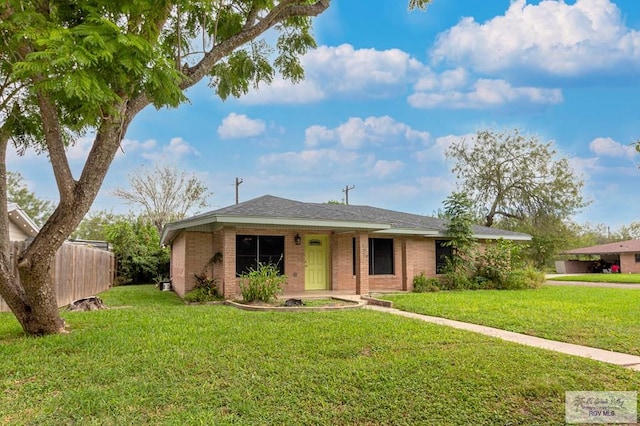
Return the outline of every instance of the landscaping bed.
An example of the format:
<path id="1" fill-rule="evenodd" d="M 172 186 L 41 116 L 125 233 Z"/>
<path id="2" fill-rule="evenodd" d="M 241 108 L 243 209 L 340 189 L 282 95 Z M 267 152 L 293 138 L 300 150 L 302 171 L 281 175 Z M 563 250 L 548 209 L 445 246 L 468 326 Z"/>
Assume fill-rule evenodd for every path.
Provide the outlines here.
<path id="1" fill-rule="evenodd" d="M 313 311 L 338 310 L 360 308 L 366 304 L 364 301 L 358 302 L 352 300 L 335 297 L 329 298 L 281 298 L 269 302 L 259 301 L 254 301 L 247 303 L 240 301 L 225 301 L 225 304 L 231 306 L 244 310 L 259 311 Z"/>

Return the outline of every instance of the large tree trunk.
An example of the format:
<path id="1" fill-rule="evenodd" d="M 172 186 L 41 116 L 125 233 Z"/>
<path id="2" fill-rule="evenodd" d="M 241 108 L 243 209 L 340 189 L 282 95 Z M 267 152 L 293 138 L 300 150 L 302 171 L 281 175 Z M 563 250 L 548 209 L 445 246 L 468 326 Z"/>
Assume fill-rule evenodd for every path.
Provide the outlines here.
<path id="1" fill-rule="evenodd" d="M 26 298 L 26 302 L 12 310 L 21 324 L 24 331 L 30 335 L 40 335 L 61 333 L 66 331 L 64 321 L 59 314 L 55 286 L 50 275 L 50 270 L 53 259 L 46 256 L 39 256 L 32 259 L 28 266 L 19 266 L 20 282 L 23 286 Z"/>
<path id="2" fill-rule="evenodd" d="M 69 169 L 53 106 L 43 97 L 40 105 L 46 134 L 49 155 L 60 193 L 60 203 L 33 241 L 24 251 L 17 256 L 18 276 L 12 270 L 9 257 L 9 247 L 6 190 L 6 170 L 4 158 L 6 154 L 7 141 L 0 139 L 0 212 L 3 216 L 0 220 L 0 294 L 15 315 L 25 332 L 30 335 L 55 334 L 65 332 L 65 323 L 59 314 L 55 287 L 50 272 L 57 251 L 77 226 L 90 208 L 100 188 L 133 114 L 127 114 L 126 101 L 120 104 L 121 119 L 106 118 L 100 125 L 92 148 L 79 179 L 74 180 Z"/>

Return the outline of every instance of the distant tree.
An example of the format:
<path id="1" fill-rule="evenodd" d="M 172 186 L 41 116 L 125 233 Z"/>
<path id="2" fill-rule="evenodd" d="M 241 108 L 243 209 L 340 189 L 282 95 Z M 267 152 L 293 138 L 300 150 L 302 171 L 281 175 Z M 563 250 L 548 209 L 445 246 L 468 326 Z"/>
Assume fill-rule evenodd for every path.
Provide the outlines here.
<path id="1" fill-rule="evenodd" d="M 115 214 L 105 210 L 98 211 L 89 213 L 82 221 L 72 235 L 72 238 L 81 239 L 102 241 L 106 241 L 108 240 L 106 227 L 124 218 L 124 216 Z"/>
<path id="2" fill-rule="evenodd" d="M 602 223 L 594 224 L 588 222 L 581 224 L 572 222 L 567 225 L 570 230 L 570 233 L 567 239 L 567 248 L 574 248 L 585 247 L 613 242 L 616 237 L 615 234 L 612 234 L 610 228 L 606 225 Z"/>
<path id="3" fill-rule="evenodd" d="M 210 194 L 202 181 L 193 174 L 174 167 L 163 165 L 157 165 L 152 169 L 140 168 L 129 176 L 130 190 L 119 188 L 112 193 L 130 204 L 142 207 L 145 216 L 157 229 L 160 234 L 164 225 L 169 222 L 185 218 L 187 213 L 193 208 L 206 207 L 208 204 L 206 199 Z"/>
<path id="4" fill-rule="evenodd" d="M 551 142 L 543 143 L 535 136 L 524 137 L 517 129 L 510 132 L 498 133 L 491 131 L 478 131 L 474 141 L 461 140 L 451 145 L 446 151 L 446 156 L 455 161 L 452 171 L 456 174 L 459 190 L 468 194 L 486 226 L 492 226 L 498 217 L 519 220 L 538 217 L 553 217 L 563 221 L 587 204 L 580 193 L 584 183 L 574 172 L 566 158 L 558 158 Z"/>
<path id="5" fill-rule="evenodd" d="M 618 240 L 625 240 L 640 239 L 640 222 L 633 222 L 628 225 L 624 225 L 613 234 L 613 237 Z"/>
<path id="6" fill-rule="evenodd" d="M 7 195 L 8 201 L 17 204 L 38 226 L 42 226 L 46 221 L 53 211 L 53 203 L 42 199 L 38 198 L 34 192 L 30 191 L 24 182 L 23 176 L 19 172 L 7 171 Z"/>
<path id="7" fill-rule="evenodd" d="M 111 243 L 116 260 L 116 272 L 117 284 L 133 284 L 150 283 L 160 276 L 169 276 L 169 249 L 160 245 L 160 235 L 153 224 L 143 218 L 120 217 L 116 221 L 105 226 L 106 239 Z"/>
<path id="8" fill-rule="evenodd" d="M 326 203 L 329 204 L 340 204 L 338 205 L 344 204 L 343 202 L 335 200 L 330 200 Z"/>
<path id="9" fill-rule="evenodd" d="M 506 219 L 502 219 L 496 222 L 496 226 L 500 228 L 529 234 L 533 237 L 522 250 L 521 254 L 535 267 L 542 270 L 547 269 L 552 269 L 558 253 L 565 249 L 569 248 L 570 241 L 574 241 L 577 237 L 575 230 L 571 228 L 567 222 L 552 216 L 545 217 L 527 218 L 522 220 Z"/>

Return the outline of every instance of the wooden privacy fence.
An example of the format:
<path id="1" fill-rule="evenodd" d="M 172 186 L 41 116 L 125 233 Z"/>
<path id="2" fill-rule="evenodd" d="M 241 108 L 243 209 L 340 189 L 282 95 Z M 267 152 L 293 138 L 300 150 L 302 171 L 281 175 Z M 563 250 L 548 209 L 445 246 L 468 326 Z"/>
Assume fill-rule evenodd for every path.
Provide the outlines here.
<path id="1" fill-rule="evenodd" d="M 51 269 L 51 276 L 55 285 L 58 304 L 59 307 L 67 305 L 75 300 L 97 294 L 108 289 L 112 286 L 115 274 L 115 258 L 113 253 L 86 245 L 82 245 L 70 243 L 65 243 L 58 251 Z M 28 242 L 10 242 L 12 268 L 17 277 L 17 267 L 15 263 L 18 253 L 25 249 Z M 9 308 L 2 298 L 0 298 L 0 312 L 9 312 Z"/>

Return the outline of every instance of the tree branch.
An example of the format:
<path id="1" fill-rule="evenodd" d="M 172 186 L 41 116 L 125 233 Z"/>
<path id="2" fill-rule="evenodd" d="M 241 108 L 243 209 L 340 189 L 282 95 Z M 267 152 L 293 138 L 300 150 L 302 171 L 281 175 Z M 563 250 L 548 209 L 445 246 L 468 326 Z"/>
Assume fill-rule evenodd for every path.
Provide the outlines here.
<path id="1" fill-rule="evenodd" d="M 180 86 L 181 89 L 186 89 L 194 85 L 202 79 L 213 67 L 218 61 L 249 41 L 255 39 L 256 37 L 285 19 L 295 16 L 317 16 L 329 7 L 331 0 L 318 0 L 314 4 L 306 5 L 297 4 L 297 0 L 282 1 L 275 7 L 264 17 L 251 26 L 245 26 L 242 31 L 217 45 L 213 46 L 195 66 L 185 68 L 185 74 L 187 78 Z"/>
<path id="2" fill-rule="evenodd" d="M 38 91 L 37 98 L 42 121 L 45 140 L 52 168 L 60 194 L 60 202 L 63 203 L 72 197 L 75 186 L 75 182 L 66 155 L 58 113 L 55 106 L 48 96 L 41 91 Z"/>

